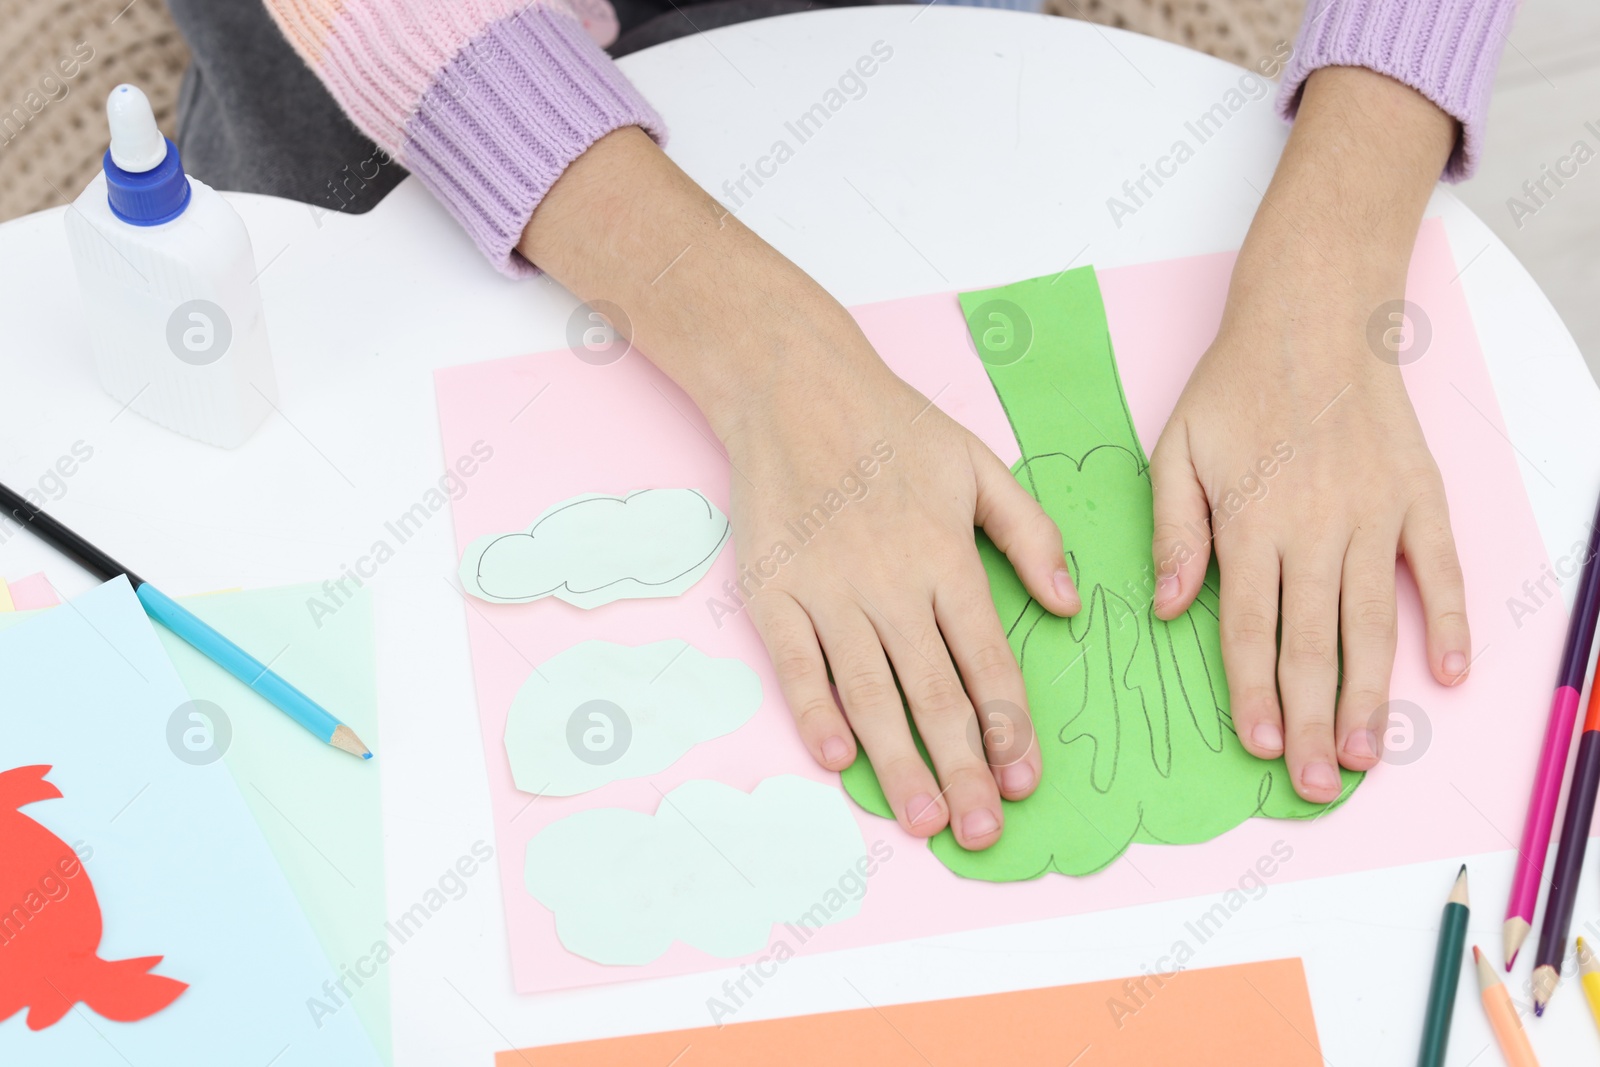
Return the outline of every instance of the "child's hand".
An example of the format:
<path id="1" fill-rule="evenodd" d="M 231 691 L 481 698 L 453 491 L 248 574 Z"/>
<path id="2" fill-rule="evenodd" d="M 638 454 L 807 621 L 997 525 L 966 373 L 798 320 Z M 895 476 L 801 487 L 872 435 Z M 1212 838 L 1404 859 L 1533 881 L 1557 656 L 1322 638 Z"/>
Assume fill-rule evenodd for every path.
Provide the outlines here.
<path id="1" fill-rule="evenodd" d="M 1000 798 L 1021 799 L 1040 781 L 1041 752 L 1033 737 L 1022 678 L 995 609 L 972 534 L 977 524 L 1004 550 L 1032 595 L 1050 610 L 1069 615 L 1080 606 L 1064 564 L 1061 533 L 990 449 L 886 369 L 850 322 L 821 363 L 833 371 L 777 386 L 754 400 L 724 437 L 732 464 L 732 513 L 744 590 L 805 743 L 823 767 L 840 771 L 854 759 L 859 738 L 901 826 L 917 836 L 930 836 L 949 824 L 962 847 L 981 850 L 998 839 L 1002 823 Z M 917 754 L 895 680 L 904 692 L 938 778 Z M 829 669 L 844 707 L 842 713 L 829 688 Z"/>
<path id="2" fill-rule="evenodd" d="M 1461 577 L 1442 483 L 1406 394 L 1394 354 L 1368 341 L 1369 324 L 1404 294 L 1406 270 L 1424 206 L 1455 141 L 1455 122 L 1416 91 L 1365 69 L 1330 66 L 1307 80 L 1296 125 L 1235 266 L 1220 332 L 1191 378 L 1152 456 L 1155 509 L 1156 612 L 1167 619 L 1186 609 L 1202 584 L 1213 538 L 1221 576 L 1221 633 L 1235 728 L 1245 747 L 1264 758 L 1285 754 L 1296 789 L 1307 801 L 1331 802 L 1341 789 L 1335 763 L 1363 771 L 1379 760 L 1396 638 L 1395 559 L 1403 553 L 1423 595 L 1430 670 L 1445 685 L 1462 681 L 1472 657 Z"/>
<path id="3" fill-rule="evenodd" d="M 1033 791 L 1041 774 L 1021 674 L 998 619 L 972 533 L 980 525 L 1009 557 L 1030 591 L 1047 609 L 1065 614 L 1078 610 L 1057 527 L 986 447 L 887 369 L 846 311 L 824 290 L 698 188 L 640 130 L 624 128 L 597 141 L 555 184 L 525 230 L 518 250 L 582 297 L 609 301 L 618 327 L 693 397 L 728 451 L 732 467 L 732 517 L 747 598 L 807 747 L 823 766 L 838 771 L 853 761 L 859 736 L 903 828 L 927 837 L 949 825 L 966 848 L 986 848 L 1001 835 L 1000 795 L 1016 799 Z M 931 774 L 916 750 L 896 686 L 897 677 L 937 771 Z M 843 701 L 843 714 L 830 691 L 824 653 Z"/>
<path id="4" fill-rule="evenodd" d="M 1155 491 L 1156 614 L 1171 619 L 1189 606 L 1204 579 L 1211 546 L 1203 531 L 1212 530 L 1221 576 L 1221 633 L 1235 729 L 1245 748 L 1264 759 L 1285 755 L 1297 793 L 1314 803 L 1335 800 L 1342 787 L 1335 762 L 1356 771 L 1370 769 L 1379 759 L 1396 640 L 1395 559 L 1403 553 L 1418 583 L 1426 615 L 1428 659 L 1435 677 L 1449 685 L 1463 678 L 1471 655 L 1464 595 L 1443 487 L 1397 370 L 1367 351 L 1361 323 L 1310 324 L 1280 315 L 1225 328 L 1198 366 L 1155 450 L 1151 470 Z"/>

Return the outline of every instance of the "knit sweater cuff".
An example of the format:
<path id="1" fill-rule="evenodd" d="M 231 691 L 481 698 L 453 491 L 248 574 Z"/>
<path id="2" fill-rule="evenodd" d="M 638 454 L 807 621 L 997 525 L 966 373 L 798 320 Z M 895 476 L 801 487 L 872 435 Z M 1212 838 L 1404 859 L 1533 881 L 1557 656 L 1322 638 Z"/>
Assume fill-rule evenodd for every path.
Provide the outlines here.
<path id="1" fill-rule="evenodd" d="M 1278 108 L 1285 118 L 1294 118 L 1306 78 L 1317 69 L 1329 66 L 1363 67 L 1385 75 L 1415 89 L 1460 123 L 1461 133 L 1444 171 L 1444 179 L 1455 181 L 1470 176 L 1480 156 L 1490 90 L 1517 0 L 1311 0 L 1279 91 Z"/>
<path id="2" fill-rule="evenodd" d="M 568 166 L 594 142 L 615 129 L 637 124 L 660 143 L 666 138 L 664 122 L 569 12 L 539 3 L 489 24 L 441 69 L 405 125 L 401 160 L 442 202 L 499 270 L 514 277 L 535 273 L 535 268 L 514 249 L 536 206 Z"/>

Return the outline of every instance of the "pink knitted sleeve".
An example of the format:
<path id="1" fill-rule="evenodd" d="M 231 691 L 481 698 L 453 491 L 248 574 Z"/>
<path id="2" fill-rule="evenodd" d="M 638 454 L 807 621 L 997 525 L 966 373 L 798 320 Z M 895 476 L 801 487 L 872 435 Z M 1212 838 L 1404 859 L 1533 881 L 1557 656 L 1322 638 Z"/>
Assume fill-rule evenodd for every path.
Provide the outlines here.
<path id="1" fill-rule="evenodd" d="M 617 33 L 615 14 L 602 0 L 278 0 L 264 0 L 280 27 L 355 123 L 442 200 L 497 268 L 515 277 L 535 270 L 513 250 L 535 207 L 567 166 L 599 138 L 614 129 L 637 124 L 660 142 L 666 137 L 663 121 L 600 48 Z"/>
<path id="2" fill-rule="evenodd" d="M 1417 90 L 1461 123 L 1461 134 L 1443 177 L 1457 181 L 1470 175 L 1479 159 L 1491 87 L 1517 0 L 1309 0 L 1292 58 L 1284 74 L 1278 98 L 1279 111 L 1291 119 L 1298 106 L 1304 81 L 1314 70 L 1327 66 L 1360 66 L 1384 74 Z"/>

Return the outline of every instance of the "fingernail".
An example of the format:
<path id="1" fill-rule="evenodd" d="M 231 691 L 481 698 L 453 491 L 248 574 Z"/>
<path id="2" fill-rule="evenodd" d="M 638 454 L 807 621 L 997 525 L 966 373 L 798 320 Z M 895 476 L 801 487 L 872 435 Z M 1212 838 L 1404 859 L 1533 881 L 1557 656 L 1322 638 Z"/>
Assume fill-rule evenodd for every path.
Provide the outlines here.
<path id="1" fill-rule="evenodd" d="M 1466 656 L 1458 651 L 1453 651 L 1446 654 L 1442 664 L 1444 672 L 1448 678 L 1454 680 L 1459 678 L 1466 670 L 1468 663 Z"/>
<path id="2" fill-rule="evenodd" d="M 1019 762 L 1001 768 L 1000 778 L 1003 789 L 1008 793 L 1021 793 L 1031 788 L 1035 780 L 1033 769 L 1027 763 Z"/>
<path id="3" fill-rule="evenodd" d="M 1158 577 L 1156 592 L 1156 605 L 1162 605 L 1177 597 L 1179 590 L 1179 582 L 1176 573 L 1163 574 Z"/>
<path id="4" fill-rule="evenodd" d="M 1344 746 L 1347 754 L 1357 758 L 1369 758 L 1378 756 L 1376 735 L 1372 730 L 1363 729 L 1354 731 L 1349 735 Z"/>
<path id="5" fill-rule="evenodd" d="M 1053 575 L 1053 585 L 1058 597 L 1069 604 L 1075 604 L 1079 603 L 1078 595 L 1068 572 L 1064 569 L 1058 569 Z"/>
<path id="6" fill-rule="evenodd" d="M 825 764 L 832 765 L 839 763 L 848 757 L 850 749 L 848 745 L 842 738 L 836 736 L 827 738 L 822 744 L 821 749 Z"/>
<path id="7" fill-rule="evenodd" d="M 963 837 L 970 841 L 980 840 L 994 833 L 999 827 L 999 821 L 993 812 L 983 809 L 968 813 L 962 820 Z"/>
<path id="8" fill-rule="evenodd" d="M 1318 762 L 1307 765 L 1302 772 L 1302 782 L 1307 789 L 1317 792 L 1337 791 L 1340 787 L 1340 779 L 1338 773 L 1331 764 Z"/>
<path id="9" fill-rule="evenodd" d="M 1277 725 L 1270 723 L 1259 723 L 1252 729 L 1251 737 L 1256 746 L 1262 750 L 1276 752 L 1282 749 L 1283 739 L 1281 731 Z"/>
<path id="10" fill-rule="evenodd" d="M 935 798 L 925 793 L 918 793 L 907 804 L 907 814 L 908 822 L 914 826 L 924 825 L 938 820 L 941 814 Z"/>

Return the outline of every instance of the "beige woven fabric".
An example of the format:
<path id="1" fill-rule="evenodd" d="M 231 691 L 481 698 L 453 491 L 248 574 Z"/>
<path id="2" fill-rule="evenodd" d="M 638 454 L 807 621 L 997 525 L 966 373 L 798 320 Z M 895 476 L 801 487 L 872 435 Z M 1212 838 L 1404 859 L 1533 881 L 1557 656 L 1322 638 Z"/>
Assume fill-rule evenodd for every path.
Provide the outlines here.
<path id="1" fill-rule="evenodd" d="M 1293 43 L 1304 6 L 1304 0 L 1045 0 L 1044 9 L 1049 13 L 1134 31 L 1189 47 L 1258 71 L 1262 63 L 1273 59 L 1281 43 Z"/>
<path id="2" fill-rule="evenodd" d="M 111 88 L 124 80 L 138 85 L 149 95 L 162 128 L 171 136 L 179 83 L 189 55 L 161 0 L 0 0 L 0 221 L 73 199 L 94 175 L 105 147 L 104 101 Z M 1044 0 L 1048 12 L 1151 35 L 1254 68 L 1282 42 L 1292 41 L 1304 0 Z"/>
<path id="3" fill-rule="evenodd" d="M 125 81 L 137 84 L 149 95 L 162 128 L 171 136 L 179 83 L 189 55 L 161 0 L 0 0 L 0 221 L 74 199 L 98 169 L 106 140 L 104 103 L 112 87 Z"/>

